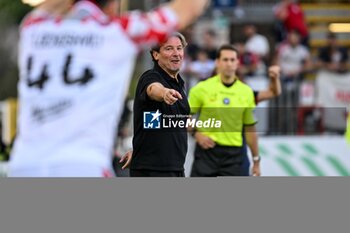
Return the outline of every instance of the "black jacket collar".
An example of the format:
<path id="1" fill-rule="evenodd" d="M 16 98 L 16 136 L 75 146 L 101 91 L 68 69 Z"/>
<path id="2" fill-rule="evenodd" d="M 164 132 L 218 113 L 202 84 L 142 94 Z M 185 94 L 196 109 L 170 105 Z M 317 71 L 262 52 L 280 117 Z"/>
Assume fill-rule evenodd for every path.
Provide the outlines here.
<path id="1" fill-rule="evenodd" d="M 153 69 L 160 73 L 162 77 L 166 79 L 167 81 L 176 83 L 181 86 L 184 86 L 184 81 L 180 75 L 179 73 L 177 76 L 177 80 L 172 77 L 164 70 L 157 64 L 159 63 L 155 63 Z"/>

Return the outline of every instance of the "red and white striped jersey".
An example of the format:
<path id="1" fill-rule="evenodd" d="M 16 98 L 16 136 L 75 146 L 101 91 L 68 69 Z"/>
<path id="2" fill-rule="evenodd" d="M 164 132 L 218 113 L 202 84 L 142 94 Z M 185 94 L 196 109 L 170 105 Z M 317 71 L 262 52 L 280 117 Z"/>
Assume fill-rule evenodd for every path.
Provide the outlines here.
<path id="1" fill-rule="evenodd" d="M 43 12 L 35 11 L 29 14 L 22 23 L 20 31 L 19 65 L 20 73 L 19 87 L 20 105 L 18 120 L 18 133 L 11 158 L 10 169 L 19 169 L 38 164 L 43 164 L 86 161 L 105 167 L 110 166 L 115 130 L 120 117 L 134 65 L 136 56 L 140 47 L 150 46 L 163 40 L 177 28 L 177 16 L 171 9 L 163 7 L 148 13 L 143 13 L 136 11 L 112 19 L 108 17 L 95 5 L 88 1 L 81 1 L 74 6 L 69 14 L 63 18 L 54 17 Z"/>

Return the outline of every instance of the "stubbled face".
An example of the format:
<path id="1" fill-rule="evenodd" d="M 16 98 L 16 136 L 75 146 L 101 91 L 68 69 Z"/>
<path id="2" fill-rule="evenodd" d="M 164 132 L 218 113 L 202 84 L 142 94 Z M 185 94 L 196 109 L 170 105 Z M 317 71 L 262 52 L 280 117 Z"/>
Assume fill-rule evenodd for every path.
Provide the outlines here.
<path id="1" fill-rule="evenodd" d="M 244 35 L 248 38 L 249 38 L 255 34 L 256 32 L 255 28 L 253 26 L 249 25 L 248 25 L 244 27 Z"/>
<path id="2" fill-rule="evenodd" d="M 182 44 L 180 39 L 177 37 L 170 37 L 160 48 L 160 52 L 153 52 L 154 59 L 158 61 L 159 66 L 169 73 L 172 74 L 177 74 L 182 66 L 184 55 L 184 48 Z"/>
<path id="3" fill-rule="evenodd" d="M 220 58 L 217 58 L 216 61 L 216 66 L 219 72 L 220 73 L 225 77 L 231 77 L 235 74 L 239 64 L 239 60 L 235 51 L 229 50 L 222 50 L 220 53 Z"/>

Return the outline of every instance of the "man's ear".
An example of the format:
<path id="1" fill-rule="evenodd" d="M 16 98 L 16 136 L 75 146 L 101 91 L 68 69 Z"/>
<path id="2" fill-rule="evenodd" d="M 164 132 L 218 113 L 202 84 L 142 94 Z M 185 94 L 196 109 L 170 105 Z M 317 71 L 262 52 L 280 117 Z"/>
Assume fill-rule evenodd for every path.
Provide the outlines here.
<path id="1" fill-rule="evenodd" d="M 152 55 L 154 60 L 158 61 L 159 59 L 159 52 L 155 51 L 152 51 Z"/>

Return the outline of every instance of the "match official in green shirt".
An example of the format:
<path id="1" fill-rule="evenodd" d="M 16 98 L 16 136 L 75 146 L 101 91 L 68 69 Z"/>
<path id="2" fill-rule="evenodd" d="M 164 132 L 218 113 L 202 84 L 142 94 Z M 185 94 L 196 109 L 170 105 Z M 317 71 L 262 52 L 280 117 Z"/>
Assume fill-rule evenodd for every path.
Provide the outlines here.
<path id="1" fill-rule="evenodd" d="M 258 154 L 258 142 L 255 128 L 256 120 L 253 113 L 255 106 L 255 101 L 253 91 L 250 87 L 240 81 L 236 75 L 236 71 L 239 65 L 238 52 L 232 45 L 222 45 L 218 51 L 216 61 L 216 66 L 219 72 L 217 75 L 199 83 L 190 90 L 189 95 L 189 101 L 192 114 L 199 113 L 198 120 L 204 122 L 209 120 L 221 123 L 219 128 L 217 123 L 214 128 L 197 127 L 192 130 L 192 134 L 196 141 L 196 146 L 193 165 L 191 173 L 191 177 L 238 176 L 242 175 L 242 164 L 245 154 L 243 147 L 243 131 L 245 135 L 247 143 L 252 153 L 254 162 L 252 170 L 253 176 L 260 176 L 260 158 Z"/>

